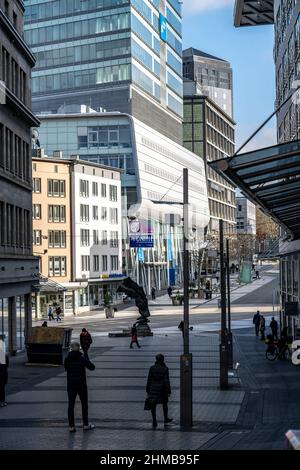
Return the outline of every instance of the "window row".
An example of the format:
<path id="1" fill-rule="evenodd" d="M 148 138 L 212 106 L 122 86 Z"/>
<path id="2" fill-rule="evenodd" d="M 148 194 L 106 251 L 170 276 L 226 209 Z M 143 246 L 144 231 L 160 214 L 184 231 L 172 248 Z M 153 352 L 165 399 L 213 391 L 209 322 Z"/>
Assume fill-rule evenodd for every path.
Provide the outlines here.
<path id="1" fill-rule="evenodd" d="M 93 245 L 101 245 L 105 246 L 109 244 L 113 248 L 117 248 L 119 245 L 119 231 L 110 231 L 110 238 L 108 238 L 108 230 L 101 230 L 101 237 L 99 237 L 99 230 L 93 230 L 91 231 L 87 229 L 80 229 L 80 246 L 91 246 L 91 240 Z M 92 233 L 92 241 L 90 236 Z"/>
<path id="2" fill-rule="evenodd" d="M 234 222 L 236 221 L 236 209 L 220 202 L 214 201 L 216 200 L 209 199 L 209 201 L 210 213 L 212 217 L 220 218 L 226 220 Z"/>
<path id="3" fill-rule="evenodd" d="M 56 24 L 49 26 L 44 26 L 37 28 L 25 29 L 25 40 L 30 46 L 34 46 L 34 45 L 51 43 L 55 41 L 63 41 L 70 39 L 81 37 L 87 37 L 114 31 L 128 29 L 130 26 L 130 18 L 129 13 L 125 12 L 120 14 L 116 14 L 106 13 L 106 16 L 102 16 L 97 18 L 87 19 L 77 19 L 72 22 L 67 22 Z"/>
<path id="4" fill-rule="evenodd" d="M 9 248 L 23 249 L 30 250 L 31 246 L 31 228 L 30 211 L 5 202 L 0 200 L 0 245 Z"/>
<path id="5" fill-rule="evenodd" d="M 97 163 L 101 165 L 110 166 L 110 167 L 123 169 L 125 174 L 131 175 L 135 175 L 135 168 L 133 159 L 132 154 L 110 155 L 100 155 L 102 154 L 94 155 L 82 155 L 81 153 L 80 158 L 83 160 L 88 160 L 86 161 Z"/>
<path id="6" fill-rule="evenodd" d="M 78 14 L 94 10 L 105 9 L 118 6 L 123 6 L 129 4 L 129 0 L 55 0 L 38 4 L 30 5 L 26 5 L 25 14 L 25 22 L 28 23 L 48 18 Z"/>
<path id="7" fill-rule="evenodd" d="M 80 179 L 80 184 L 79 193 L 81 197 L 89 198 L 90 192 L 89 190 L 90 188 L 89 180 Z M 118 189 L 116 185 L 109 185 L 109 200 L 114 202 L 118 201 Z M 107 195 L 107 186 L 105 183 L 101 183 L 101 197 L 106 199 Z M 96 182 L 92 182 L 92 196 L 98 196 L 98 183 Z"/>
<path id="8" fill-rule="evenodd" d="M 129 148 L 132 146 L 131 137 L 131 130 L 129 125 L 118 125 L 114 126 L 104 126 L 82 127 L 78 127 L 78 142 L 79 148 L 111 148 L 115 147 L 122 148 Z"/>
<path id="9" fill-rule="evenodd" d="M 112 40 L 90 44 L 81 45 L 59 48 L 36 52 L 35 55 L 37 59 L 37 65 L 35 69 L 52 67 L 68 65 L 69 64 L 74 65 L 77 63 L 82 63 L 88 61 L 96 61 L 100 59 L 110 59 L 112 58 L 130 54 L 130 38 L 123 38 L 125 39 Z"/>
<path id="10" fill-rule="evenodd" d="M 48 196 L 51 197 L 65 197 L 66 195 L 66 184 L 65 180 L 60 180 L 48 179 Z"/>
<path id="11" fill-rule="evenodd" d="M 24 181 L 29 182 L 31 175 L 31 165 L 30 148 L 29 144 L 22 139 L 7 127 L 0 123 L 0 166 L 8 172 Z"/>
<path id="12" fill-rule="evenodd" d="M 56 277 L 54 276 L 61 277 L 65 277 L 67 274 L 67 258 L 64 256 L 58 256 L 52 257 L 50 256 L 48 260 L 48 267 L 49 277 Z"/>
<path id="13" fill-rule="evenodd" d="M 234 135 L 234 129 L 219 115 L 215 112 L 208 106 L 206 108 L 207 120 L 208 124 L 209 123 L 215 128 L 227 137 L 229 140 L 234 141 L 235 136 Z"/>
<path id="14" fill-rule="evenodd" d="M 100 255 L 94 255 L 91 257 L 88 255 L 81 255 L 81 272 L 87 272 L 91 271 L 91 259 L 92 261 L 92 271 L 96 272 L 119 271 L 119 257 L 116 255 L 110 255 L 110 267 L 108 263 L 109 258 L 108 255 L 101 255 L 101 267 L 100 264 Z"/>
<path id="15" fill-rule="evenodd" d="M 1 66 L 1 70 L 0 79 L 5 83 L 6 87 L 12 91 L 22 102 L 26 104 L 26 94 L 27 78 L 26 74 L 16 61 L 3 46 L 0 49 L 1 58 L 0 60 Z"/>
<path id="16" fill-rule="evenodd" d="M 130 64 L 119 64 L 121 65 L 108 66 L 95 69 L 78 70 L 70 72 L 51 74 L 52 75 L 35 76 L 32 80 L 32 89 L 33 93 L 42 93 L 54 90 L 69 89 L 79 88 L 104 84 L 113 82 L 130 80 Z"/>
<path id="17" fill-rule="evenodd" d="M 89 205 L 80 204 L 80 221 L 83 222 L 89 222 L 90 220 L 90 212 Z M 110 217 L 109 222 L 112 224 L 118 224 L 118 209 L 116 208 L 111 208 L 109 209 Z M 92 206 L 92 220 L 99 220 L 99 213 L 98 206 Z M 101 220 L 103 221 L 107 221 L 108 214 L 108 210 L 107 207 L 101 207 Z"/>

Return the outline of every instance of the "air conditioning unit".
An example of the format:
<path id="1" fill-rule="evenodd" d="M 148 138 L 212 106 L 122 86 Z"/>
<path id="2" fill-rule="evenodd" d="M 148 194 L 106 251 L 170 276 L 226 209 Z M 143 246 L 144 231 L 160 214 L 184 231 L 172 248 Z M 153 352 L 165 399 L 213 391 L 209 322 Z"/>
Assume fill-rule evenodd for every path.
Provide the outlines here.
<path id="1" fill-rule="evenodd" d="M 54 152 L 53 150 L 53 158 L 62 159 L 63 157 L 63 152 L 59 150 L 55 150 Z"/>

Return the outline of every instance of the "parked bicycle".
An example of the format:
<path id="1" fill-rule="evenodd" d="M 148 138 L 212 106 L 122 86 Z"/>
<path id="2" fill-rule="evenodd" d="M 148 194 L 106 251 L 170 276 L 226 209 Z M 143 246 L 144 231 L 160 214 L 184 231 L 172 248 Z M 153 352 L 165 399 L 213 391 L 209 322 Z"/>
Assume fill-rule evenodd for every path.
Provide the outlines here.
<path id="1" fill-rule="evenodd" d="M 274 340 L 272 336 L 273 335 L 268 335 L 266 342 L 268 345 L 266 351 L 266 359 L 270 361 L 275 361 L 276 359 L 287 360 L 291 360 L 292 355 L 292 351 L 291 349 L 288 341 L 284 342 L 281 341 L 283 340 L 275 341 Z"/>

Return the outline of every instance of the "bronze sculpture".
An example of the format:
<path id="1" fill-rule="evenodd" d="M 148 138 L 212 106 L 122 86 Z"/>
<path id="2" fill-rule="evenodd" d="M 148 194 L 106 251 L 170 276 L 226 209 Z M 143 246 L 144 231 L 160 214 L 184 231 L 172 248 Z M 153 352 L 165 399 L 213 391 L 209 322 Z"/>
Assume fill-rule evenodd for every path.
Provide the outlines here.
<path id="1" fill-rule="evenodd" d="M 135 325 L 139 326 L 143 325 L 147 325 L 149 322 L 150 313 L 148 305 L 148 300 L 143 288 L 136 283 L 128 276 L 123 282 L 123 284 L 118 287 L 117 292 L 123 292 L 129 297 L 135 300 L 136 307 L 139 309 L 140 317 L 136 321 Z"/>

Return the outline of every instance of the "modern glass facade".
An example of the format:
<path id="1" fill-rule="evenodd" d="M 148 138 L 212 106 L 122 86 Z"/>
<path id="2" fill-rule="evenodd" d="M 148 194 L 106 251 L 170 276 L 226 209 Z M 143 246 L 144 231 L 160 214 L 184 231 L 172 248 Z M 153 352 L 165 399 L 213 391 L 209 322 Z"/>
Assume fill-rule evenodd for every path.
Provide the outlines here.
<path id="1" fill-rule="evenodd" d="M 233 93 L 232 95 L 233 81 L 232 70 L 229 62 L 193 48 L 190 48 L 183 51 L 183 78 L 197 82 L 201 88 L 204 95 L 208 96 L 227 114 L 231 117 L 233 117 Z"/>
<path id="2" fill-rule="evenodd" d="M 184 99 L 184 147 L 198 155 L 207 163 L 234 154 L 234 141 L 235 140 L 234 123 L 231 118 L 222 112 L 208 97 L 195 95 L 186 93 Z M 206 171 L 207 177 L 208 195 L 211 219 L 210 222 L 210 233 L 218 232 L 218 221 L 221 217 L 224 220 L 226 232 L 232 232 L 235 226 L 236 220 L 236 199 L 234 187 L 231 185 L 211 168 L 208 165 Z"/>
<path id="3" fill-rule="evenodd" d="M 293 0 L 285 0 L 278 3 L 277 9 L 274 11 L 275 25 L 275 37 L 274 54 L 276 70 L 276 107 L 278 107 L 299 87 L 300 73 L 300 5 L 299 1 Z M 282 108 L 278 114 L 278 141 L 282 143 L 287 141 L 300 139 L 300 101 L 299 97 L 295 100 L 291 100 Z"/>
<path id="4" fill-rule="evenodd" d="M 131 114 L 169 137 L 182 142 L 182 132 L 181 127 L 183 111 L 182 68 L 182 58 L 181 3 L 177 0 L 68 0 L 61 1 L 25 0 L 25 39 L 32 48 L 37 58 L 37 62 L 32 81 L 34 110 L 39 113 L 57 113 L 67 105 L 86 105 L 96 110 L 119 111 Z"/>

